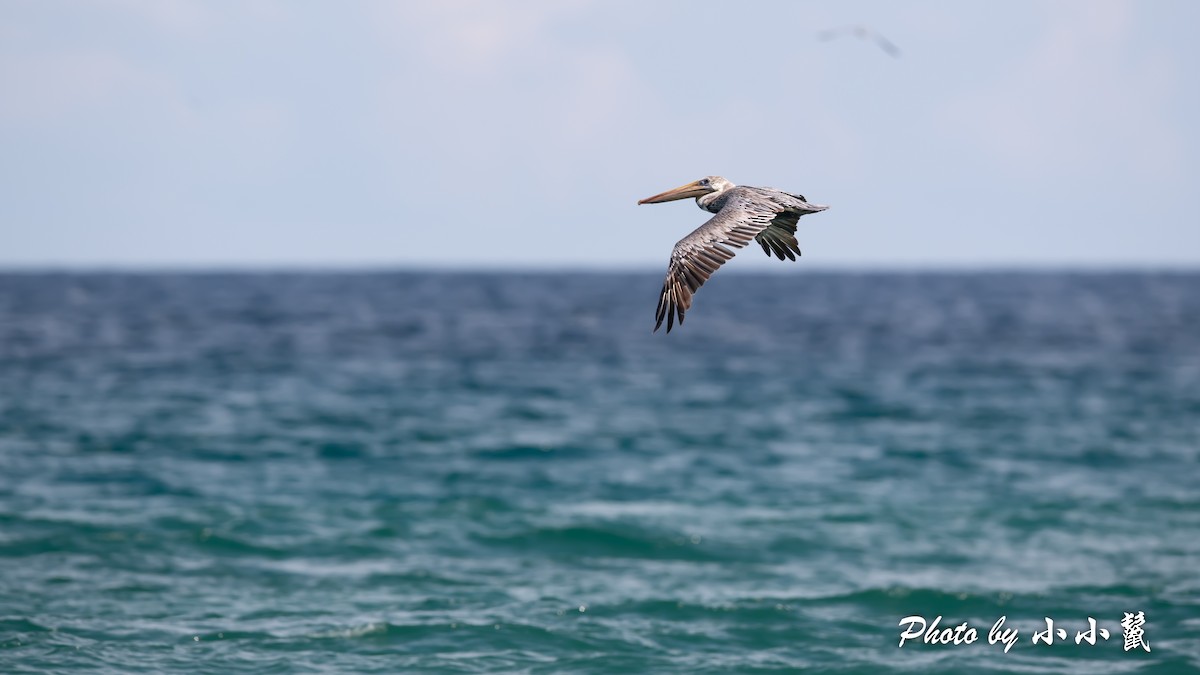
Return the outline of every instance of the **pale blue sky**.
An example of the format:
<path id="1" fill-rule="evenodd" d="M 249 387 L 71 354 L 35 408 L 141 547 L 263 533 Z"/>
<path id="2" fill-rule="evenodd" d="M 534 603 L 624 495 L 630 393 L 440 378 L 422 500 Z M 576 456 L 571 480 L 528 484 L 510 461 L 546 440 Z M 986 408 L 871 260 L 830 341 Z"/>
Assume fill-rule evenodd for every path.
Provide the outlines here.
<path id="1" fill-rule="evenodd" d="M 1200 167 L 1200 3 L 1187 1 L 921 2 L 632 2 L 583 0 L 363 2 L 109 0 L 86 2 L 4 0 L 0 13 L 0 266 L 427 266 L 662 268 L 673 243 L 708 217 L 690 202 L 638 207 L 636 200 L 708 174 L 801 192 L 832 209 L 800 221 L 806 266 L 1195 266 L 1200 263 L 1200 220 L 1195 205 Z M 901 47 L 899 60 L 853 37 L 821 43 L 816 31 L 851 23 L 867 23 Z M 756 250 L 730 267 L 777 269 Z"/>

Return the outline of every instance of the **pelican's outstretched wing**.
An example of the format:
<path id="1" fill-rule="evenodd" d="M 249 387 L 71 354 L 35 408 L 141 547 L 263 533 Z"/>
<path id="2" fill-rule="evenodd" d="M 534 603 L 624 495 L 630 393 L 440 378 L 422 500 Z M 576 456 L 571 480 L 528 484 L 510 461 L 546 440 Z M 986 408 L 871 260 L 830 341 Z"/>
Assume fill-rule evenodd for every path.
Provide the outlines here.
<path id="1" fill-rule="evenodd" d="M 724 205 L 715 216 L 677 243 L 672 252 L 669 267 L 657 306 L 655 332 L 666 319 L 668 333 L 676 321 L 682 325 L 686 311 L 691 305 L 693 295 L 718 268 L 735 255 L 734 249 L 745 247 L 753 238 L 757 240 L 769 254 L 774 251 L 782 260 L 786 256 L 794 260 L 793 251 L 799 253 L 798 244 L 794 236 L 799 215 L 823 210 L 828 207 L 810 204 L 800 196 L 763 188 L 736 187 L 729 190 Z"/>

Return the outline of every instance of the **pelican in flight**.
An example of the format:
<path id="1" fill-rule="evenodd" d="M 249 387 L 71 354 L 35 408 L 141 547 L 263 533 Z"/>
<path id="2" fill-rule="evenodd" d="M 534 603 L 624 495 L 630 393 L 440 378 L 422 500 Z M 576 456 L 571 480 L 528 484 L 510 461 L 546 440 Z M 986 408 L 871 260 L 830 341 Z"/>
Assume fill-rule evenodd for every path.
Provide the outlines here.
<path id="1" fill-rule="evenodd" d="M 761 245 L 765 254 L 793 260 L 801 253 L 795 236 L 799 216 L 826 210 L 828 206 L 809 203 L 804 196 L 769 188 L 738 186 L 720 176 L 710 176 L 641 200 L 637 204 L 658 203 L 694 197 L 699 208 L 717 214 L 677 243 L 673 250 L 657 308 L 655 333 L 666 319 L 668 334 L 676 321 L 682 326 L 686 310 L 690 308 L 693 295 L 718 268 L 733 257 L 735 252 L 726 247 L 743 248 L 753 239 Z"/>

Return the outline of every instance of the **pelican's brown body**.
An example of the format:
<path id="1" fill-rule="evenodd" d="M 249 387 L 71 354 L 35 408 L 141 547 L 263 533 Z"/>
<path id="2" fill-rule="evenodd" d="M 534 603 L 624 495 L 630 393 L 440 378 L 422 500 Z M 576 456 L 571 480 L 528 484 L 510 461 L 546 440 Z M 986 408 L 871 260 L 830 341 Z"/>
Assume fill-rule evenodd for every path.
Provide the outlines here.
<path id="1" fill-rule="evenodd" d="M 691 306 L 692 296 L 715 271 L 736 253 L 728 247 L 743 248 L 753 239 L 759 243 L 768 256 L 773 254 L 782 259 L 795 260 L 800 252 L 795 234 L 797 222 L 800 216 L 825 210 L 828 206 L 809 203 L 804 196 L 769 188 L 738 186 L 719 176 L 711 176 L 642 200 L 638 204 L 657 203 L 694 197 L 701 209 L 717 214 L 675 245 L 657 307 L 655 332 L 666 319 L 668 334 L 676 321 L 682 325 L 686 311 Z"/>

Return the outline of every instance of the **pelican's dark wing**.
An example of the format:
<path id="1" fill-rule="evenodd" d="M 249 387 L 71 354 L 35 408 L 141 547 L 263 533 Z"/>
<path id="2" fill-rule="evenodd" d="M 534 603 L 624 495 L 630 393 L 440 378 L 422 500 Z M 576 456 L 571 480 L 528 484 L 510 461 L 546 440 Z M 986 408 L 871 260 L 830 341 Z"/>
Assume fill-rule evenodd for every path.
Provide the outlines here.
<path id="1" fill-rule="evenodd" d="M 770 226 L 757 235 L 755 239 L 762 247 L 767 256 L 775 255 L 781 260 L 786 259 L 794 260 L 801 254 L 795 234 L 797 230 L 797 224 L 800 214 L 793 212 L 783 212 L 772 219 Z"/>
<path id="2" fill-rule="evenodd" d="M 773 205 L 777 212 L 770 222 L 770 225 L 755 238 L 769 257 L 773 254 L 781 260 L 786 259 L 794 260 L 801 254 L 796 237 L 798 219 L 805 214 L 826 210 L 826 206 L 810 204 L 803 195 L 789 193 L 771 188 L 756 188 L 757 198 Z"/>
<path id="3" fill-rule="evenodd" d="M 721 265 L 734 256 L 734 249 L 745 247 L 752 239 L 757 239 L 769 253 L 774 250 L 781 258 L 799 249 L 794 236 L 796 222 L 801 214 L 823 210 L 827 207 L 808 204 L 803 198 L 774 190 L 758 188 L 737 187 L 729 190 L 724 206 L 715 216 L 677 243 L 673 250 L 657 308 L 655 331 L 659 330 L 665 318 L 669 333 L 676 321 L 682 325 L 686 311 L 691 305 L 693 295 Z"/>

